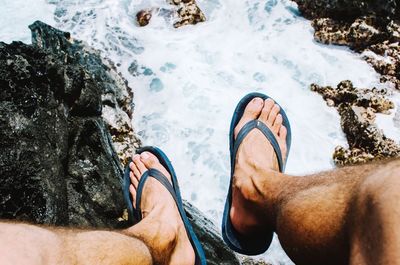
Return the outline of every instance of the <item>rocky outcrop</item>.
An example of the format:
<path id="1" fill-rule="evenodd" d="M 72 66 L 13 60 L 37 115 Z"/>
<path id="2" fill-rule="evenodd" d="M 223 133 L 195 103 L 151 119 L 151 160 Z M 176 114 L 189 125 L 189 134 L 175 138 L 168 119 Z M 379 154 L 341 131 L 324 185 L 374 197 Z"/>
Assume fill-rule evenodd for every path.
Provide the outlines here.
<path id="1" fill-rule="evenodd" d="M 206 21 L 206 17 L 197 4 L 195 0 L 167 0 L 168 3 L 174 6 L 171 10 L 169 9 L 155 7 L 139 11 L 136 15 L 137 22 L 140 26 L 144 26 L 148 25 L 154 13 L 155 14 L 162 15 L 168 20 L 173 20 L 173 26 L 176 28 L 187 25 L 194 25 L 200 22 Z"/>
<path id="2" fill-rule="evenodd" d="M 306 17 L 313 20 L 312 24 L 315 30 L 314 36 L 317 41 L 327 44 L 346 45 L 358 52 L 363 53 L 363 57 L 374 67 L 376 71 L 382 75 L 381 81 L 400 90 L 400 54 L 399 50 L 400 32 L 400 5 L 398 1 L 394 0 L 365 1 L 361 0 L 347 0 L 343 1 L 335 0 L 293 0 L 297 3 L 302 14 Z"/>
<path id="3" fill-rule="evenodd" d="M 57 55 L 58 61 L 72 62 L 84 69 L 86 75 L 92 78 L 95 85 L 99 90 L 101 109 L 101 115 L 107 125 L 111 135 L 113 143 L 121 162 L 126 163 L 132 151 L 132 147 L 137 148 L 140 144 L 138 139 L 135 137 L 133 128 L 131 122 L 133 111 L 132 101 L 133 95 L 132 89 L 128 87 L 127 82 L 117 71 L 113 63 L 101 56 L 99 51 L 93 49 L 82 43 L 81 41 L 72 39 L 69 33 L 60 31 L 49 26 L 41 22 L 37 21 L 30 26 L 32 33 L 32 45 L 37 48 L 49 50 L 52 54 Z M 74 79 L 66 77 L 66 86 L 70 86 Z"/>
<path id="4" fill-rule="evenodd" d="M 177 28 L 186 25 L 194 25 L 200 22 L 202 22 L 206 21 L 206 17 L 197 4 L 195 0 L 168 0 L 169 3 L 176 6 L 177 8 L 178 19 L 174 22 L 174 27 Z"/>
<path id="5" fill-rule="evenodd" d="M 73 57 L 63 54 L 54 53 L 18 42 L 8 45 L 0 42 L 0 120 L 0 177 L 0 212 L 1 218 L 23 220 L 56 225 L 72 225 L 102 227 L 116 227 L 124 206 L 120 190 L 121 165 L 111 143 L 111 137 L 102 118 L 102 91 L 98 81 Z"/>
<path id="6" fill-rule="evenodd" d="M 373 160 L 391 157 L 400 156 L 400 146 L 393 140 L 386 137 L 383 132 L 375 125 L 375 113 L 381 113 L 388 114 L 390 110 L 394 108 L 394 103 L 385 97 L 387 91 L 383 89 L 365 89 L 355 88 L 349 80 L 341 82 L 336 88 L 328 87 L 322 87 L 315 84 L 311 84 L 311 90 L 317 92 L 323 96 L 329 106 L 335 107 L 338 111 L 341 118 L 341 126 L 346 136 L 349 147 L 348 149 L 341 146 L 336 147 L 333 156 L 335 164 L 340 166 L 367 162 Z"/>
<path id="7" fill-rule="evenodd" d="M 101 57 L 98 52 L 89 48 L 79 41 L 73 41 L 69 33 L 60 31 L 40 22 L 36 22 L 30 26 L 32 31 L 33 45 L 28 45 L 18 42 L 7 44 L 0 42 L 0 218 L 44 224 L 66 226 L 77 226 L 83 228 L 123 228 L 127 226 L 124 216 L 125 205 L 122 197 L 121 186 L 122 167 L 121 160 L 125 160 L 126 153 L 133 152 L 134 147 L 127 145 L 135 138 L 130 123 L 132 92 L 111 62 Z M 185 208 L 204 247 L 209 264 L 240 264 L 235 254 L 226 247 L 213 223 L 191 204 L 185 202 Z M 121 144 L 125 144 L 130 150 L 119 149 Z"/>
<path id="8" fill-rule="evenodd" d="M 218 230 L 214 224 L 208 219 L 195 207 L 188 202 L 184 200 L 184 204 L 188 218 L 192 223 L 194 227 L 195 232 L 201 242 L 207 258 L 207 263 L 210 265 L 219 265 L 221 264 L 226 265 L 239 265 L 240 263 L 238 259 L 234 253 L 229 249 L 222 239 Z"/>
<path id="9" fill-rule="evenodd" d="M 365 0 L 294 0 L 298 5 L 300 11 L 306 18 L 311 19 L 323 17 L 329 17 L 336 20 L 351 21 L 361 16 L 375 15 L 383 20 L 389 20 L 399 16 L 400 14 L 398 0 L 377 0 L 373 1 Z"/>

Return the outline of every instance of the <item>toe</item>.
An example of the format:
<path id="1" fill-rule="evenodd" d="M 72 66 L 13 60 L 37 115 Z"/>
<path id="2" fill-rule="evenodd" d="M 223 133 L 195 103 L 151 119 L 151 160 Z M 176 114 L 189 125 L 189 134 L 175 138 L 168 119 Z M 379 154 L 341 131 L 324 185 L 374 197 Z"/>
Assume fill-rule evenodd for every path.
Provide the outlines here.
<path id="1" fill-rule="evenodd" d="M 275 121 L 280 110 L 280 109 L 279 105 L 275 104 L 271 110 L 268 117 L 268 124 L 273 125 Z"/>
<path id="2" fill-rule="evenodd" d="M 135 207 L 136 201 L 136 191 L 135 187 L 131 184 L 129 187 L 129 189 L 132 199 L 133 207 Z"/>
<path id="3" fill-rule="evenodd" d="M 136 190 L 138 186 L 138 180 L 134 174 L 132 173 L 134 172 L 130 172 L 130 177 L 131 183 L 134 187 Z"/>
<path id="4" fill-rule="evenodd" d="M 273 109 L 275 103 L 274 102 L 272 99 L 269 98 L 265 100 L 263 108 L 261 114 L 259 118 L 262 122 L 270 126 L 271 128 L 272 124 L 273 123 L 268 123 L 268 118 L 272 109 Z"/>
<path id="5" fill-rule="evenodd" d="M 277 134 L 279 133 L 280 128 L 282 125 L 283 119 L 281 114 L 278 114 L 276 117 L 276 118 L 273 124 L 273 128 L 272 128 L 274 133 Z"/>
<path id="6" fill-rule="evenodd" d="M 140 158 L 140 155 L 136 154 L 137 155 L 134 155 L 132 159 L 136 167 L 139 171 L 140 176 L 144 174 L 147 170 L 146 166 L 143 163 Z"/>
<path id="7" fill-rule="evenodd" d="M 263 107 L 264 101 L 260 98 L 255 98 L 249 102 L 245 109 L 242 117 L 238 123 L 235 129 L 234 135 L 236 137 L 240 130 L 246 123 L 250 121 L 258 118 L 260 114 Z"/>
<path id="8" fill-rule="evenodd" d="M 151 153 L 146 151 L 146 152 L 141 153 L 140 158 L 144 165 L 148 168 L 154 168 L 160 163 L 157 157 Z"/>
<path id="9" fill-rule="evenodd" d="M 279 135 L 278 133 L 279 138 L 283 139 L 281 140 L 286 140 L 287 132 L 287 130 L 285 126 L 281 126 L 279 130 Z"/>
<path id="10" fill-rule="evenodd" d="M 130 165 L 130 169 L 132 173 L 133 173 L 137 180 L 140 180 L 141 175 L 139 170 L 136 166 L 134 162 L 131 162 Z"/>
<path id="11" fill-rule="evenodd" d="M 147 169 L 153 168 L 158 170 L 162 173 L 170 180 L 170 175 L 166 169 L 162 166 L 157 157 L 153 154 L 149 152 L 143 152 L 140 156 L 141 160 L 146 167 Z"/>

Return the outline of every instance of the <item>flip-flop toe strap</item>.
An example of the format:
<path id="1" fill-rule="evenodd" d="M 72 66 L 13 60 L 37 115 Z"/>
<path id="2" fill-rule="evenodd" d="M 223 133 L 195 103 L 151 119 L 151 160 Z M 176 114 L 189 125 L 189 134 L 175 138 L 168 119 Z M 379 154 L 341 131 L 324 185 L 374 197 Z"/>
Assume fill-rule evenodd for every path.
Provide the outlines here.
<path id="1" fill-rule="evenodd" d="M 250 133 L 250 131 L 256 128 L 260 130 L 269 141 L 274 149 L 275 152 L 277 157 L 280 172 L 283 172 L 285 167 L 282 156 L 282 153 L 276 138 L 273 133 L 262 121 L 258 120 L 252 120 L 248 122 L 247 122 L 239 132 L 234 143 L 234 149 L 232 153 L 233 157 L 232 156 L 232 161 L 235 161 L 235 158 L 240 145 L 243 141 L 246 136 Z M 235 163 L 236 162 L 232 163 L 233 167 Z"/>
<path id="2" fill-rule="evenodd" d="M 173 187 L 168 180 L 165 175 L 158 170 L 153 168 L 152 168 L 148 170 L 142 175 L 142 176 L 138 184 L 136 196 L 136 202 L 134 210 L 135 217 L 139 222 L 142 218 L 141 209 L 140 207 L 142 194 L 144 186 L 149 177 L 151 177 L 157 179 L 169 192 L 173 198 L 175 202 L 177 202 L 177 198 Z"/>

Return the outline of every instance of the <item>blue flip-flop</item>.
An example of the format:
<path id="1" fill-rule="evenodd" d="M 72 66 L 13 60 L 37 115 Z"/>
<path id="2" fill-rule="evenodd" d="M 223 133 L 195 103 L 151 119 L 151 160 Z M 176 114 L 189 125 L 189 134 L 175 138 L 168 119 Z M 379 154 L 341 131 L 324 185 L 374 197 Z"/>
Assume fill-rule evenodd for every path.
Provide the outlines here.
<path id="1" fill-rule="evenodd" d="M 128 221 L 132 224 L 138 223 L 142 218 L 140 206 L 143 189 L 147 179 L 151 177 L 159 181 L 169 192 L 175 201 L 186 230 L 187 234 L 195 253 L 196 258 L 194 263 L 197 265 L 206 265 L 207 263 L 203 248 L 195 233 L 191 224 L 185 213 L 177 178 L 173 167 L 165 153 L 158 148 L 149 146 L 150 147 L 144 147 L 138 150 L 136 154 L 140 154 L 146 151 L 152 153 L 157 157 L 164 168 L 170 173 L 172 180 L 172 185 L 165 175 L 158 170 L 153 168 L 149 169 L 142 175 L 137 188 L 136 203 L 134 208 L 132 200 L 129 190 L 129 187 L 131 183 L 130 178 L 130 173 L 129 162 L 125 169 L 125 171 L 122 185 L 124 198 L 127 205 L 128 213 Z"/>
<path id="2" fill-rule="evenodd" d="M 283 161 L 281 150 L 277 140 L 272 132 L 264 123 L 259 120 L 253 120 L 244 125 L 238 134 L 237 139 L 234 138 L 234 130 L 243 115 L 245 109 L 249 102 L 255 98 L 260 98 L 264 100 L 270 98 L 266 95 L 259 93 L 250 93 L 243 98 L 238 104 L 234 112 L 230 127 L 230 136 L 229 134 L 230 148 L 231 174 L 230 184 L 224 210 L 222 224 L 222 236 L 227 245 L 233 250 L 239 253 L 247 255 L 258 255 L 264 253 L 269 247 L 271 243 L 273 235 L 273 231 L 258 238 L 252 238 L 246 237 L 238 233 L 234 228 L 231 222 L 230 216 L 230 212 L 232 201 L 232 182 L 235 166 L 235 158 L 240 145 L 249 132 L 255 129 L 260 130 L 269 141 L 274 148 L 277 158 L 280 172 L 284 172 L 285 167 L 291 144 L 291 131 L 289 121 L 282 107 L 280 107 L 280 113 L 283 119 L 283 124 L 287 129 L 287 135 L 286 139 L 287 147 L 287 153 L 285 161 Z"/>

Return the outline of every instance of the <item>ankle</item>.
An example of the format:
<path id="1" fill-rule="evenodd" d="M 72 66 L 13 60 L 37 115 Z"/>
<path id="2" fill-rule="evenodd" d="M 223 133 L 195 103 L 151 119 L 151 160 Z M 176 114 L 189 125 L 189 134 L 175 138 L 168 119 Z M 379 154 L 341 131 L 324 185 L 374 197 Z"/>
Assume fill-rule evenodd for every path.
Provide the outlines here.
<path id="1" fill-rule="evenodd" d="M 253 175 L 234 179 L 233 187 L 240 192 L 242 198 L 248 203 L 255 206 L 262 206 L 275 204 L 280 191 L 281 184 L 283 180 L 281 173 L 271 170 L 263 170 Z"/>

